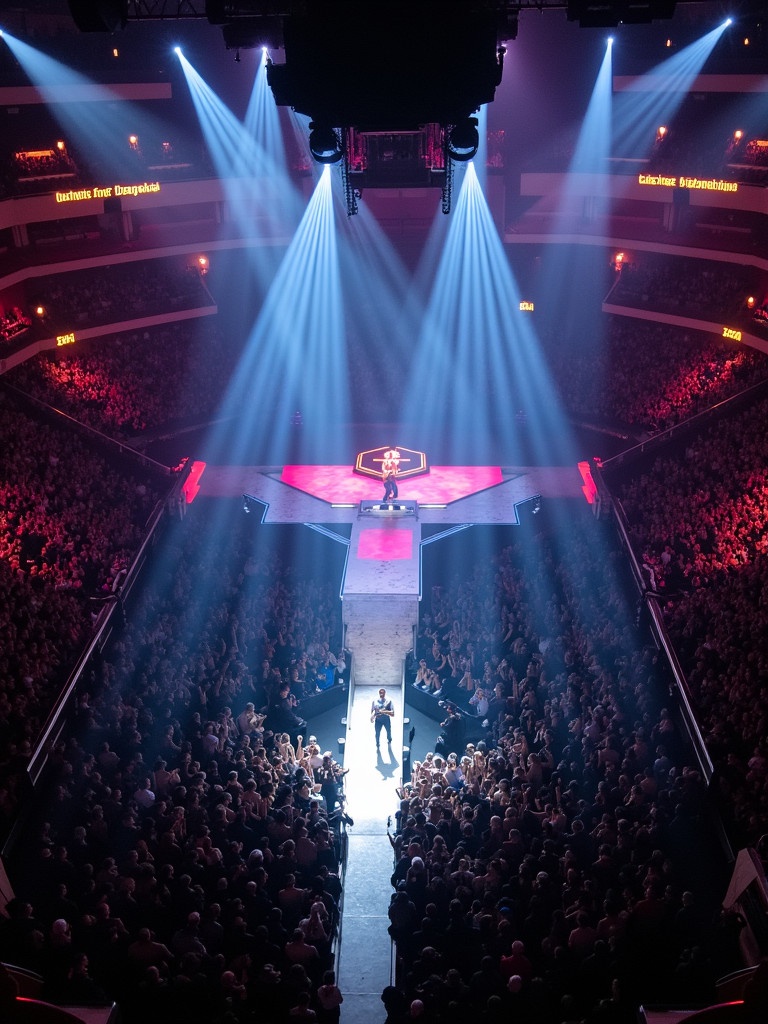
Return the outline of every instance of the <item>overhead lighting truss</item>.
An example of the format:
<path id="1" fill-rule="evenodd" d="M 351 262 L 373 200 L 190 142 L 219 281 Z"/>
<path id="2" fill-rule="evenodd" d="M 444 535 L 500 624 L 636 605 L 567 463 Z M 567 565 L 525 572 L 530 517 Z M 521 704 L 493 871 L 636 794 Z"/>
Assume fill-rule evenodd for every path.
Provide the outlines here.
<path id="1" fill-rule="evenodd" d="M 306 0 L 209 0 L 70 0 L 70 7 L 77 21 L 77 12 L 86 12 L 93 26 L 82 31 L 114 31 L 96 22 L 104 14 L 117 28 L 122 23 L 140 21 L 207 20 L 216 25 L 247 19 L 267 21 L 271 19 L 282 20 L 304 12 L 308 6 Z M 492 10 L 508 22 L 501 39 L 510 40 L 516 38 L 518 15 L 523 11 L 567 10 L 573 6 L 573 0 L 466 0 L 461 6 L 469 9 Z M 626 0 L 607 0 L 601 7 L 616 9 L 626 6 Z M 743 7 L 754 7 L 756 0 L 736 0 L 735 11 Z M 354 0 L 350 0 L 350 17 L 356 17 Z M 701 0 L 677 0 L 677 4 L 695 3 L 700 4 Z M 655 18 L 670 17 L 666 14 L 658 13 Z M 323 0 L 314 0 L 321 7 Z M 373 4 L 366 11 L 375 9 Z"/>

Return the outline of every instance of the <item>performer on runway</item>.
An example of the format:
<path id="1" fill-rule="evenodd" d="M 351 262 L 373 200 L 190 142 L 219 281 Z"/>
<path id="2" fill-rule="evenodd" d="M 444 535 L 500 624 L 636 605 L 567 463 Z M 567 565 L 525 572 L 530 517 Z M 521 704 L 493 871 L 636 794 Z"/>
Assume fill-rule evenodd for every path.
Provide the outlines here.
<path id="1" fill-rule="evenodd" d="M 379 750 L 380 744 L 380 735 L 383 728 L 387 737 L 387 744 L 391 747 L 391 725 L 390 720 L 394 715 L 394 708 L 391 700 L 387 698 L 385 688 L 380 688 L 379 693 L 378 700 L 373 700 L 371 707 L 371 721 L 375 727 L 376 750 Z"/>
<path id="2" fill-rule="evenodd" d="M 397 476 L 399 469 L 400 453 L 397 449 L 389 449 L 384 452 L 382 463 L 382 475 L 385 491 L 383 500 L 386 501 L 398 498 Z"/>

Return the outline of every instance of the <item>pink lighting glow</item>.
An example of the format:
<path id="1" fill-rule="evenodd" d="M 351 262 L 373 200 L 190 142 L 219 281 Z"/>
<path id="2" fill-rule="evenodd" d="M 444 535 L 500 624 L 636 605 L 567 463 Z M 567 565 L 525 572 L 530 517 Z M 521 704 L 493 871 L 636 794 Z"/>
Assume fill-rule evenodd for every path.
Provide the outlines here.
<path id="1" fill-rule="evenodd" d="M 450 467 L 432 466 L 428 475 L 403 481 L 400 485 L 399 497 L 424 503 L 447 504 L 503 483 L 504 479 L 501 468 L 492 466 L 468 467 Z M 383 495 L 383 485 L 375 480 L 356 475 L 350 466 L 329 466 L 289 465 L 283 467 L 280 481 L 330 503 L 357 503 L 362 500 L 380 499 Z"/>
<path id="2" fill-rule="evenodd" d="M 365 529 L 361 531 L 357 554 L 357 558 L 380 561 L 411 560 L 413 553 L 413 533 L 409 530 L 394 529 L 383 527 Z"/>

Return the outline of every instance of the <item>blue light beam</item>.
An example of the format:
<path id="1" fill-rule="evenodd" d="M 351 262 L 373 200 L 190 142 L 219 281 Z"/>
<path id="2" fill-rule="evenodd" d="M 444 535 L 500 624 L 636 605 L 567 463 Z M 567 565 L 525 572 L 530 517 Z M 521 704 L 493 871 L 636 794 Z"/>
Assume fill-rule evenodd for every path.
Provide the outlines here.
<path id="1" fill-rule="evenodd" d="M 220 410 L 221 418 L 238 417 L 237 435 L 232 438 L 230 428 L 220 428 L 210 439 L 215 452 L 227 461 L 248 462 L 250 453 L 269 440 L 270 451 L 289 453 L 292 439 L 292 419 L 297 410 L 301 414 L 305 439 L 313 451 L 328 458 L 331 452 L 348 451 L 349 399 L 347 384 L 345 335 L 330 168 L 325 168 L 295 235 L 276 274 Z"/>
<path id="2" fill-rule="evenodd" d="M 614 103 L 615 121 L 613 151 L 615 155 L 623 157 L 641 157 L 649 155 L 654 145 L 658 126 L 671 120 L 690 91 L 698 74 L 727 26 L 723 23 L 644 75 L 615 83 L 616 95 Z"/>
<path id="3" fill-rule="evenodd" d="M 82 163 L 101 175 L 105 184 L 110 180 L 121 182 L 141 180 L 146 173 L 142 160 L 129 149 L 128 138 L 134 134 L 145 141 L 152 140 L 158 148 L 161 140 L 167 138 L 168 127 L 134 103 L 126 100 L 114 90 L 96 83 L 6 32 L 4 39 L 54 117 L 61 126 L 70 153 L 77 163 Z"/>
<path id="4" fill-rule="evenodd" d="M 590 222 L 592 234 L 604 233 L 611 212 L 609 190 L 600 187 L 598 175 L 607 173 L 611 147 L 612 71 L 613 46 L 607 44 L 576 142 L 567 172 L 563 177 L 552 226 L 552 237 L 567 237 L 586 220 Z M 587 301 L 588 292 L 584 291 L 583 270 L 586 264 L 581 255 L 581 246 L 564 244 L 548 249 L 544 257 L 547 268 L 546 285 L 537 297 L 537 319 L 541 338 L 547 340 L 554 335 L 563 336 L 563 309 L 569 309 L 569 325 L 581 324 L 583 329 L 579 332 L 599 342 L 600 318 L 594 314 L 594 304 Z"/>
<path id="5" fill-rule="evenodd" d="M 417 336 L 423 313 L 422 293 L 411 287 L 412 283 L 402 261 L 368 208 L 361 202 L 358 214 L 350 219 L 343 210 L 336 221 L 347 333 L 348 366 L 347 374 L 353 385 L 349 390 L 354 422 L 366 422 L 374 409 L 379 420 L 395 427 L 399 411 L 399 399 L 413 354 L 413 339 Z M 397 426 L 395 433 L 404 438 Z"/>
<path id="6" fill-rule="evenodd" d="M 605 162 L 610 152 L 611 99 L 612 93 L 612 46 L 609 41 L 601 63 L 586 113 L 583 120 L 569 169 L 569 175 L 575 172 L 595 173 L 605 169 Z"/>
<path id="7" fill-rule="evenodd" d="M 266 48 L 262 48 L 244 121 L 246 134 L 254 139 L 264 153 L 268 154 L 274 167 L 286 168 L 286 156 L 284 142 L 280 124 L 280 116 L 267 81 L 267 65 L 269 58 Z"/>
<path id="8" fill-rule="evenodd" d="M 235 218 L 245 236 L 278 238 L 286 245 L 285 226 L 298 222 L 298 198 L 284 166 L 276 163 L 274 158 L 248 131 L 185 57 L 181 53 L 179 57 L 198 118 L 218 175 L 223 184 L 229 205 L 229 215 Z"/>
<path id="9" fill-rule="evenodd" d="M 445 247 L 420 334 L 410 384 L 404 396 L 404 408 L 418 408 L 430 424 L 436 443 L 447 443 L 453 461 L 474 461 L 503 449 L 508 459 L 519 459 L 524 448 L 535 452 L 541 463 L 573 456 L 570 432 L 529 319 L 520 310 L 520 294 L 472 164 L 468 165 L 453 215 Z"/>

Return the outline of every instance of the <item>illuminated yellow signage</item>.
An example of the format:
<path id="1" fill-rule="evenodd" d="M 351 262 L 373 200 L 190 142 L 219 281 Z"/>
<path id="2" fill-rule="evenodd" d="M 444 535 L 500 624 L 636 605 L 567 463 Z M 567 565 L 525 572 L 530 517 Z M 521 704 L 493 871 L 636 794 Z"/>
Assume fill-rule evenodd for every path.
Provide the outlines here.
<path id="1" fill-rule="evenodd" d="M 731 192 L 738 192 L 738 182 L 727 181 L 720 179 L 702 179 L 682 175 L 678 177 L 660 174 L 649 174 L 639 173 L 638 178 L 638 184 L 646 186 L 681 188 L 692 190 Z"/>
<path id="2" fill-rule="evenodd" d="M 530 301 L 520 301 L 519 306 L 520 311 L 534 311 L 534 303 Z"/>
<path id="3" fill-rule="evenodd" d="M 75 343 L 75 336 L 74 332 L 69 332 L 69 333 L 57 336 L 56 339 L 57 347 L 59 347 Z"/>
<path id="4" fill-rule="evenodd" d="M 638 176 L 638 184 L 647 186 L 677 187 L 677 177 L 662 175 L 653 175 L 640 173 Z"/>
<path id="5" fill-rule="evenodd" d="M 722 337 L 734 340 L 741 342 L 742 338 L 742 332 L 728 327 L 723 327 L 723 332 Z"/>
<path id="6" fill-rule="evenodd" d="M 55 198 L 57 203 L 77 202 L 94 199 L 104 199 L 128 196 L 137 196 L 152 193 L 158 193 L 162 190 L 158 181 L 131 185 L 116 184 L 109 186 L 88 188 L 64 192 L 56 191 Z"/>

